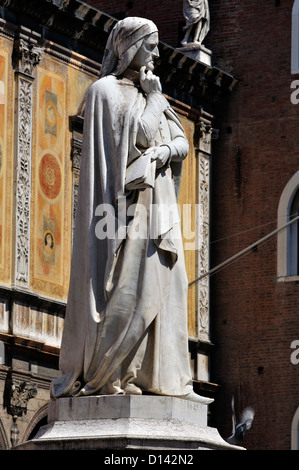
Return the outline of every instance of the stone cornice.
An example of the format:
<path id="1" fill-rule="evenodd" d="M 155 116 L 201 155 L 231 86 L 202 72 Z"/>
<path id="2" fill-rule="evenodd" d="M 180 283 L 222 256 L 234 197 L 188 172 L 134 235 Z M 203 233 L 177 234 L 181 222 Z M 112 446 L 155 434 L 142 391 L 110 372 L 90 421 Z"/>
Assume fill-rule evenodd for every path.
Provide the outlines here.
<path id="1" fill-rule="evenodd" d="M 23 352 L 23 354 L 26 349 L 27 353 L 29 351 L 42 353 L 43 355 L 52 356 L 56 358 L 59 356 L 59 348 L 52 346 L 48 345 L 45 343 L 37 340 L 19 336 L 20 335 L 14 335 L 0 332 L 0 341 L 2 341 L 7 345 L 8 349 L 11 347 L 15 350 L 19 350 Z"/>
<path id="2" fill-rule="evenodd" d="M 16 0 L 0 0 L 0 23 L 4 20 L 11 25 L 24 25 L 36 30 L 40 36 L 41 45 L 47 44 L 48 51 L 51 42 L 71 49 L 100 65 L 109 32 L 118 20 L 78 0 L 27 0 L 23 2 Z M 202 63 L 195 61 L 181 52 L 160 41 L 160 57 L 157 69 L 157 73 L 163 82 L 163 91 L 173 98 L 184 102 L 197 109 L 201 106 L 209 106 L 219 102 L 224 96 L 228 96 L 238 81 L 232 76 L 214 66 L 208 66 Z M 10 26 L 5 29 L 12 31 L 14 27 Z"/>

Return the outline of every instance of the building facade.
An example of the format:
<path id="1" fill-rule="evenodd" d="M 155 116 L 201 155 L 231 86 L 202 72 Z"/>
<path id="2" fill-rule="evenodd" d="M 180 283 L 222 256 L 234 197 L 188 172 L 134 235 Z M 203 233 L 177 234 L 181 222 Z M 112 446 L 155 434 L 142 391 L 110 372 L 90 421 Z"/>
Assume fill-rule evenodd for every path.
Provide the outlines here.
<path id="1" fill-rule="evenodd" d="M 209 41 L 218 64 L 239 79 L 238 86 L 228 103 L 220 124 L 220 136 L 213 149 L 213 172 L 211 254 L 211 266 L 216 266 L 252 245 L 251 250 L 236 258 L 232 263 L 210 277 L 214 348 L 212 377 L 221 388 L 215 407 L 218 428 L 223 435 L 230 435 L 231 397 L 235 397 L 236 413 L 249 405 L 255 407 L 255 417 L 252 427 L 243 444 L 249 449 L 276 450 L 298 449 L 298 397 L 299 375 L 297 350 L 299 329 L 298 238 L 298 221 L 282 228 L 297 216 L 299 151 L 298 130 L 298 1 L 280 1 L 224 2 L 215 0 L 210 2 L 212 23 Z"/>
<path id="2" fill-rule="evenodd" d="M 190 286 L 188 308 L 190 356 L 195 389 L 216 399 L 210 410 L 210 424 L 216 426 L 224 438 L 231 433 L 231 401 L 234 396 L 237 416 L 247 405 L 255 408 L 254 422 L 243 443 L 247 449 L 283 450 L 298 449 L 299 323 L 298 210 L 299 202 L 299 140 L 297 127 L 299 103 L 299 0 L 209 1 L 211 24 L 204 45 L 212 51 L 212 65 L 196 61 L 179 51 L 183 30 L 182 1 L 115 1 L 90 0 L 88 5 L 78 0 L 0 0 L 0 363 L 0 448 L 7 448 L 31 438 L 46 419 L 50 382 L 58 373 L 59 349 L 67 296 L 81 152 L 84 100 L 88 87 L 98 76 L 107 35 L 117 20 L 129 15 L 147 17 L 157 24 L 160 34 L 160 59 L 157 71 L 162 81 L 163 91 L 182 120 L 191 147 L 185 163 L 180 200 L 188 280 L 201 279 Z"/>
<path id="3" fill-rule="evenodd" d="M 230 97 L 221 103 L 221 109 L 214 120 L 214 128 L 219 129 L 219 137 L 212 144 L 210 252 L 210 269 L 216 268 L 208 278 L 210 283 L 211 361 L 211 381 L 219 385 L 215 403 L 211 408 L 212 421 L 224 437 L 231 435 L 231 400 L 234 395 L 237 416 L 247 405 L 255 408 L 254 422 L 243 443 L 249 449 L 298 449 L 299 324 L 298 243 L 298 221 L 292 222 L 298 214 L 299 162 L 298 121 L 299 99 L 299 2 L 292 0 L 272 0 L 244 2 L 239 0 L 209 0 L 211 27 L 204 43 L 213 52 L 213 65 L 236 78 L 238 83 Z M 173 47 L 179 47 L 184 23 L 181 14 L 181 1 L 109 2 L 109 14 L 148 16 L 160 25 L 162 39 Z M 104 9 L 106 1 L 91 0 L 94 5 Z"/>
<path id="4" fill-rule="evenodd" d="M 0 448 L 8 449 L 33 437 L 39 427 L 46 422 L 50 383 L 59 373 L 59 352 L 67 297 L 80 165 L 85 96 L 90 84 L 98 78 L 104 49 L 109 32 L 119 17 L 127 15 L 119 3 L 117 12 L 103 5 L 92 6 L 77 0 L 29 0 L 25 2 L 0 0 L 0 273 Z M 236 82 L 233 76 L 211 65 L 193 60 L 176 49 L 176 40 L 169 23 L 164 32 L 164 39 L 170 43 L 160 42 L 160 59 L 157 72 L 161 79 L 164 93 L 182 120 L 191 148 L 185 163 L 180 199 L 182 228 L 188 277 L 191 281 L 209 270 L 211 143 L 217 133 L 214 124 L 220 117 L 222 109 Z M 207 277 L 203 282 L 190 286 L 188 305 L 188 319 L 190 354 L 195 390 L 214 397 L 218 386 L 210 381 L 210 359 L 213 346 L 210 337 L 210 320 L 209 281 Z M 153 18 L 148 11 L 135 11 L 129 3 L 131 13 Z M 182 2 L 177 2 L 177 22 L 182 21 L 178 13 Z M 163 39 L 163 24 L 159 25 Z"/>

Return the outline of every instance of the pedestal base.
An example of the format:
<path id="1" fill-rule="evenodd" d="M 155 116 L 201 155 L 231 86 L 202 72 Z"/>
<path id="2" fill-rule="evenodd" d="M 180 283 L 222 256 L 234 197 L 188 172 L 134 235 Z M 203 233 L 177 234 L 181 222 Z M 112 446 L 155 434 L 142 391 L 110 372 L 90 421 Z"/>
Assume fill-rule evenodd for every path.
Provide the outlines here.
<path id="1" fill-rule="evenodd" d="M 207 426 L 207 406 L 174 397 L 142 395 L 144 396 L 125 395 L 121 396 L 99 396 L 57 399 L 49 404 L 48 424 L 40 429 L 37 435 L 31 440 L 15 447 L 14 450 L 92 450 L 107 449 L 111 450 L 132 449 L 168 450 L 169 449 L 180 450 L 225 449 L 229 450 L 242 448 L 230 445 L 223 440 L 216 429 Z"/>
<path id="2" fill-rule="evenodd" d="M 212 64 L 212 52 L 204 46 L 197 43 L 187 43 L 187 44 L 179 48 L 176 49 L 194 60 L 205 64 L 206 65 L 211 66 Z"/>

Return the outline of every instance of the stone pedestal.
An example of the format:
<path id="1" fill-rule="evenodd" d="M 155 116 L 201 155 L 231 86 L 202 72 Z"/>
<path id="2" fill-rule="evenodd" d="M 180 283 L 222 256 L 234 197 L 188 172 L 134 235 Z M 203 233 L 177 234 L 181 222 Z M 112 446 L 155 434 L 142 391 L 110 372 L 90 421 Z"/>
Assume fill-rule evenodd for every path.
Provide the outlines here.
<path id="1" fill-rule="evenodd" d="M 189 43 L 179 48 L 177 48 L 177 50 L 183 53 L 191 58 L 196 61 L 204 63 L 205 65 L 212 66 L 212 52 L 204 46 L 197 43 Z"/>
<path id="2" fill-rule="evenodd" d="M 14 450 L 98 450 L 102 449 L 115 450 L 132 449 L 169 450 L 236 449 L 242 448 L 230 445 L 223 440 L 216 429 L 207 426 L 207 406 L 181 399 L 172 397 L 143 395 L 144 396 L 124 395 L 122 396 L 100 396 L 69 398 L 62 398 L 49 403 L 48 424 L 40 429 L 37 435 L 31 440 L 15 447 Z"/>

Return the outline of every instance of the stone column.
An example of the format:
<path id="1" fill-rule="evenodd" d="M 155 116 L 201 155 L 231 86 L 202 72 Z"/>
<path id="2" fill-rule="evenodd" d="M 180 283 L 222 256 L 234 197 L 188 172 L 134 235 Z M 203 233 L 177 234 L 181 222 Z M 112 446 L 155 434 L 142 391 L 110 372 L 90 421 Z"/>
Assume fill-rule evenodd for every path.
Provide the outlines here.
<path id="1" fill-rule="evenodd" d="M 71 149 L 72 167 L 73 178 L 72 185 L 72 234 L 74 234 L 78 196 L 79 178 L 80 173 L 81 157 L 82 146 L 83 130 L 83 122 L 84 120 L 81 116 L 77 115 L 71 117 L 72 133 Z"/>
<path id="2" fill-rule="evenodd" d="M 198 215 L 199 245 L 197 253 L 197 276 L 199 277 L 209 271 L 210 267 L 209 258 L 210 260 L 210 189 L 212 144 L 212 140 L 217 133 L 212 127 L 212 116 L 202 111 L 201 117 L 197 127 L 198 138 L 197 145 L 197 159 L 198 189 L 198 206 L 200 209 L 200 214 Z M 210 339 L 210 319 L 209 276 L 206 276 L 197 283 L 197 333 L 199 342 L 198 346 L 197 367 L 197 380 L 209 381 L 209 353 L 211 344 Z"/>
<path id="3" fill-rule="evenodd" d="M 32 137 L 32 108 L 33 86 L 35 75 L 35 69 L 41 60 L 41 50 L 20 32 L 14 43 L 13 60 L 15 68 L 16 82 L 16 107 L 17 121 L 15 143 L 16 141 L 16 171 L 15 230 L 16 237 L 15 250 L 15 284 L 24 287 L 29 287 L 29 263 L 30 241 L 30 212 L 31 190 L 31 159 Z"/>
<path id="4" fill-rule="evenodd" d="M 201 120 L 199 124 L 200 128 L 199 149 L 198 147 L 197 159 L 199 182 L 198 204 L 201 209 L 201 218 L 199 226 L 200 234 L 200 244 L 198 252 L 198 271 L 197 275 L 199 276 L 205 273 L 209 270 L 209 244 L 210 240 L 209 236 L 210 226 L 210 168 L 211 146 L 211 137 L 212 129 L 211 124 L 207 121 Z M 198 336 L 200 340 L 209 341 L 209 278 L 207 277 L 198 282 Z"/>

